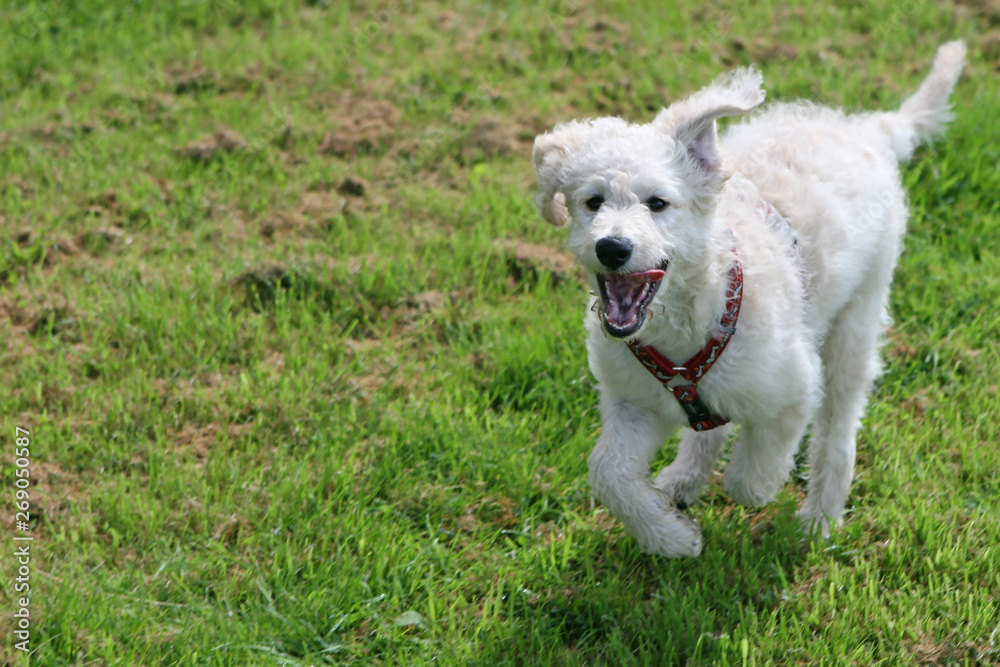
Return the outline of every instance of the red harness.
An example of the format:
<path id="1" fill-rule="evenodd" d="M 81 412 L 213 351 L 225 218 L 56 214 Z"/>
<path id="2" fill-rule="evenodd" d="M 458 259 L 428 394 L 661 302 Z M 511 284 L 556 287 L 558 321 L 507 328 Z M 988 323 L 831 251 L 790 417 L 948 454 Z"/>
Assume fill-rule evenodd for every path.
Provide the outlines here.
<path id="1" fill-rule="evenodd" d="M 691 427 L 696 431 L 707 431 L 726 424 L 728 420 L 711 412 L 698 395 L 697 384 L 721 355 L 735 331 L 741 305 L 743 289 L 743 277 L 741 263 L 734 247 L 734 262 L 729 272 L 726 307 L 717 332 L 708 342 L 704 348 L 681 366 L 677 366 L 653 347 L 641 345 L 638 341 L 628 342 L 628 347 L 648 371 L 668 389 L 672 392 L 687 415 Z M 675 383 L 676 378 L 684 379 L 687 383 Z"/>

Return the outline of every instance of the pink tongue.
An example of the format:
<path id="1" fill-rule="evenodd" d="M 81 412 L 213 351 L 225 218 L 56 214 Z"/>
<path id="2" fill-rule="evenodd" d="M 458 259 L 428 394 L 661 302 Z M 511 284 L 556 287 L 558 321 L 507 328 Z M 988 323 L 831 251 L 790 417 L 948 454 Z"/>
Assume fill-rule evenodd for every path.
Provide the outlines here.
<path id="1" fill-rule="evenodd" d="M 646 271 L 627 274 L 607 274 L 605 285 L 608 299 L 605 316 L 609 323 L 620 328 L 624 328 L 630 326 L 636 322 L 640 315 L 640 308 L 650 288 L 665 276 L 665 271 L 656 269 Z"/>
<path id="2" fill-rule="evenodd" d="M 640 280 L 648 282 L 655 282 L 663 278 L 665 274 L 665 270 L 655 269 L 628 274 L 629 277 L 633 277 Z"/>

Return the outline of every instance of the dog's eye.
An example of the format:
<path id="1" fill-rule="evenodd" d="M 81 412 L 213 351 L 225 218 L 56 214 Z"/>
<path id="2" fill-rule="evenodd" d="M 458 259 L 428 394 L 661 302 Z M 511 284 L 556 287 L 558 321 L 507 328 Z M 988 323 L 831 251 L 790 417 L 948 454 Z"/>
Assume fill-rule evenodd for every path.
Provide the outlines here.
<path id="1" fill-rule="evenodd" d="M 669 206 L 669 202 L 659 197 L 651 197 L 646 203 L 647 207 L 654 212 L 660 212 L 664 210 Z"/>
<path id="2" fill-rule="evenodd" d="M 585 201 L 585 206 L 591 211 L 595 212 L 599 210 L 601 206 L 604 202 L 604 198 L 600 196 L 593 196 Z"/>

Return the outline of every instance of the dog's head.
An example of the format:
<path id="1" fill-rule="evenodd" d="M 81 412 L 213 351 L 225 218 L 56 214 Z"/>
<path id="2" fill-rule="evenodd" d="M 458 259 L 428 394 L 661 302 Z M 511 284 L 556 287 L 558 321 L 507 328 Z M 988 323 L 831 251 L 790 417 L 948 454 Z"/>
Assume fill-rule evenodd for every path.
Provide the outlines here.
<path id="1" fill-rule="evenodd" d="M 562 124 L 535 139 L 533 159 L 540 191 L 536 201 L 544 219 L 560 226 L 572 221 L 569 246 L 583 266 L 593 273 L 600 296 L 602 322 L 609 335 L 634 339 L 645 325 L 647 308 L 657 295 L 661 282 L 668 281 L 676 263 L 697 263 L 706 252 L 713 230 L 712 216 L 717 198 L 726 178 L 716 148 L 716 120 L 721 117 L 748 113 L 765 100 L 760 73 L 745 68 L 720 79 L 694 95 L 665 109 L 650 124 L 634 125 L 615 117 Z"/>

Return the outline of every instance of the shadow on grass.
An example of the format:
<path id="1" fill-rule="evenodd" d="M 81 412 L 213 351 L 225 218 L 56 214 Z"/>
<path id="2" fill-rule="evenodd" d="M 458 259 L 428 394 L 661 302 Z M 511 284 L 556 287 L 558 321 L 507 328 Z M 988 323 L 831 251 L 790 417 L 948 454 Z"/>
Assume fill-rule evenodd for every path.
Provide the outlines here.
<path id="1" fill-rule="evenodd" d="M 705 550 L 698 559 L 670 560 L 642 553 L 633 539 L 619 530 L 593 538 L 605 544 L 597 546 L 599 555 L 594 563 L 569 565 L 566 586 L 551 586 L 547 592 L 507 598 L 504 622 L 497 625 L 497 635 L 482 643 L 486 650 L 474 664 L 490 665 L 607 664 L 652 664 L 663 665 L 718 664 L 727 657 L 740 661 L 738 634 L 748 618 L 770 616 L 787 594 L 788 582 L 796 580 L 795 570 L 803 564 L 809 548 L 798 533 L 793 501 L 770 507 L 766 514 L 725 508 L 728 517 L 699 515 L 704 532 Z M 593 573 L 584 578 L 578 573 L 583 570 Z"/>

